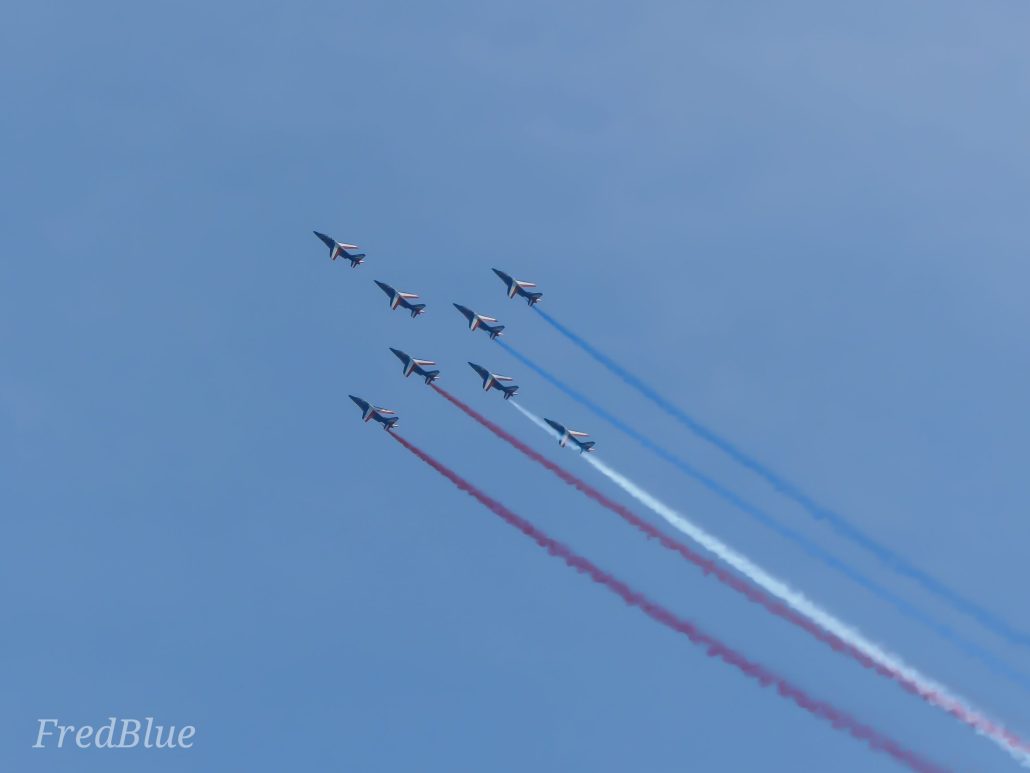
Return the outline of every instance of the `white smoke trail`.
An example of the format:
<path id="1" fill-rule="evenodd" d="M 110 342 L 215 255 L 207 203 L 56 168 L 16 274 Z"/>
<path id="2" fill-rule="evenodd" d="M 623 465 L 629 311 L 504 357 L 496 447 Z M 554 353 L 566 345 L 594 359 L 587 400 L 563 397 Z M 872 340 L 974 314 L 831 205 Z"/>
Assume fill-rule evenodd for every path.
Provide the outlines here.
<path id="1" fill-rule="evenodd" d="M 917 690 L 924 699 L 962 721 L 1007 752 L 1024 767 L 1030 768 L 1030 750 L 1022 740 L 996 723 L 948 688 L 926 676 L 893 654 L 866 638 L 859 632 L 734 549 L 692 522 L 623 475 L 617 472 L 591 454 L 580 454 L 583 459 L 631 496 L 689 538 L 826 631 L 840 639 L 883 667 L 895 673 Z M 514 401 L 508 401 L 522 414 L 554 438 L 558 434 L 537 416 Z"/>
<path id="2" fill-rule="evenodd" d="M 549 425 L 542 419 L 526 409 L 513 400 L 509 400 L 510 404 L 523 414 L 527 418 L 555 439 L 560 439 L 559 434 Z"/>

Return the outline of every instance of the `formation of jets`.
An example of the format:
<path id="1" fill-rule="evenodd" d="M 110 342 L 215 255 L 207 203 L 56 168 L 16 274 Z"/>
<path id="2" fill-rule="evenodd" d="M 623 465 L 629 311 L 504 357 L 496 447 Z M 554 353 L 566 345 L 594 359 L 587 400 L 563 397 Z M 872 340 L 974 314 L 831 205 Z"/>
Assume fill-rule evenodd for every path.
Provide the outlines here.
<path id="1" fill-rule="evenodd" d="M 478 314 L 466 307 L 454 302 L 454 307 L 467 319 L 471 332 L 481 328 L 488 333 L 491 340 L 495 339 L 502 334 L 505 325 L 491 325 L 490 323 L 498 322 L 496 318 Z"/>
<path id="2" fill-rule="evenodd" d="M 435 365 L 434 361 L 414 358 L 405 352 L 391 347 L 391 352 L 402 362 L 402 371 L 405 378 L 415 374 L 431 386 L 440 376 L 440 370 L 428 368 Z M 420 297 L 414 293 L 399 291 L 384 282 L 374 280 L 376 285 L 387 295 L 391 311 L 403 307 L 414 319 L 425 312 L 426 303 L 411 303 Z M 514 378 L 493 373 L 473 362 L 468 362 L 479 377 L 484 391 L 496 390 L 502 393 L 503 399 L 508 400 L 518 393 L 519 387 L 511 383 Z M 495 267 L 493 272 L 505 283 L 507 298 L 523 297 L 530 307 L 540 302 L 544 294 L 534 290 L 536 283 L 516 279 Z M 366 254 L 357 252 L 358 245 L 340 242 L 325 234 L 314 230 L 314 235 L 329 248 L 330 259 L 345 258 L 354 269 L 365 262 Z M 395 411 L 376 406 L 361 398 L 349 394 L 350 399 L 361 409 L 363 422 L 374 421 L 383 425 L 386 431 L 392 431 L 400 421 Z M 454 303 L 454 307 L 466 318 L 470 332 L 481 328 L 493 340 L 500 336 L 505 327 L 496 318 L 476 313 L 467 307 Z M 570 429 L 554 420 L 544 419 L 557 434 L 559 447 L 574 446 L 581 453 L 594 451 L 595 442 L 583 440 L 588 434 Z"/>

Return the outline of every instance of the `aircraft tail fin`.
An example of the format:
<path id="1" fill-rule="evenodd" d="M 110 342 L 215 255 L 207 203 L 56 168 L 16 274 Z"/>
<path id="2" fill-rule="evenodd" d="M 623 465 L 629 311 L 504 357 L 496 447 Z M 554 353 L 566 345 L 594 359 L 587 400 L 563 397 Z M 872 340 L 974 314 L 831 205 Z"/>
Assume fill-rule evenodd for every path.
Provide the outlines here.
<path id="1" fill-rule="evenodd" d="M 351 267 L 355 268 L 363 263 L 366 256 L 366 253 L 356 253 L 348 256 L 351 263 Z"/>
<path id="2" fill-rule="evenodd" d="M 440 370 L 433 370 L 425 373 L 425 383 L 428 385 L 432 383 L 439 378 Z"/>
<path id="3" fill-rule="evenodd" d="M 497 387 L 504 392 L 504 399 L 507 400 L 516 395 L 518 391 L 519 387 L 515 385 L 506 386 L 502 384 L 497 384 Z"/>
<path id="4" fill-rule="evenodd" d="M 396 425 L 399 421 L 399 417 L 394 417 L 387 419 L 384 423 L 384 429 L 388 431 L 392 430 Z"/>
<path id="5" fill-rule="evenodd" d="M 528 306 L 532 306 L 541 301 L 543 294 L 542 292 L 531 292 L 526 294 Z"/>
<path id="6" fill-rule="evenodd" d="M 580 443 L 581 452 L 592 452 L 596 443 L 595 441 L 584 441 Z"/>
<path id="7" fill-rule="evenodd" d="M 419 304 L 410 305 L 411 317 L 414 318 L 418 316 L 423 313 L 427 304 L 421 303 Z"/>
<path id="8" fill-rule="evenodd" d="M 504 325 L 498 325 L 493 327 L 487 326 L 483 326 L 488 330 L 491 339 L 495 339 L 502 334 L 505 327 Z"/>

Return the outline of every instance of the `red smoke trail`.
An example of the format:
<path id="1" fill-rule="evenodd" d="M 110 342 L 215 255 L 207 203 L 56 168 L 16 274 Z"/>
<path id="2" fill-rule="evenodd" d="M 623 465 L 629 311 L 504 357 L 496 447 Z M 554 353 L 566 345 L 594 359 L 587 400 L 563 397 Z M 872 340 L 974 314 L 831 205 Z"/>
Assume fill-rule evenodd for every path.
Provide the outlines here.
<path id="1" fill-rule="evenodd" d="M 550 460 L 437 385 L 431 384 L 433 389 L 473 419 L 572 486 L 614 513 L 666 548 L 673 551 L 722 583 L 773 614 L 805 631 L 837 652 L 847 655 L 866 668 L 895 682 L 908 692 L 939 708 L 975 730 L 1002 738 L 1019 749 L 1026 750 L 1029 744 L 1006 728 L 972 713 L 949 697 L 933 691 L 873 658 L 780 601 L 770 596 L 721 564 L 698 553 L 642 518 L 620 503 L 611 499 L 595 488 Z"/>
<path id="2" fill-rule="evenodd" d="M 509 524 L 530 538 L 550 554 L 562 559 L 567 565 L 618 595 L 629 605 L 639 608 L 652 619 L 686 636 L 694 643 L 704 647 L 709 657 L 716 657 L 733 666 L 765 687 L 774 686 L 778 693 L 815 716 L 831 723 L 835 729 L 844 730 L 874 750 L 886 753 L 913 770 L 923 773 L 944 773 L 945 769 L 923 758 L 834 706 L 814 698 L 798 687 L 761 665 L 752 661 L 698 628 L 691 622 L 676 615 L 635 590 L 526 521 L 396 433 L 389 433 L 391 437 L 463 491 L 473 497 Z"/>

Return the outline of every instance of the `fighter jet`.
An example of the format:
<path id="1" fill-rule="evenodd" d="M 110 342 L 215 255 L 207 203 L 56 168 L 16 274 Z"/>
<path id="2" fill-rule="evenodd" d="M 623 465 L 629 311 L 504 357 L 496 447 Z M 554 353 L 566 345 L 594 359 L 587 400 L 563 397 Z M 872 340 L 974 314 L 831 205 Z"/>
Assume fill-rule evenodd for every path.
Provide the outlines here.
<path id="1" fill-rule="evenodd" d="M 335 260 L 341 256 L 347 259 L 351 262 L 351 267 L 355 268 L 359 265 L 364 262 L 365 253 L 351 253 L 346 250 L 354 250 L 358 249 L 357 245 L 342 243 L 335 241 L 331 236 L 315 231 L 313 233 L 324 243 L 329 247 L 331 260 Z"/>
<path id="2" fill-rule="evenodd" d="M 483 380 L 483 387 L 484 391 L 489 391 L 492 387 L 503 392 L 503 398 L 507 400 L 517 394 L 519 387 L 515 385 L 506 386 L 500 382 L 509 382 L 513 380 L 511 377 L 492 374 L 484 368 L 474 363 L 470 362 L 468 364 L 472 367 Z"/>
<path id="3" fill-rule="evenodd" d="M 570 441 L 579 449 L 580 453 L 587 452 L 594 452 L 595 441 L 581 441 L 579 438 L 588 436 L 588 433 L 580 432 L 573 430 L 567 428 L 558 422 L 545 418 L 546 423 L 559 435 L 558 443 L 560 447 L 565 448 Z"/>
<path id="4" fill-rule="evenodd" d="M 413 372 L 425 379 L 425 383 L 429 385 L 439 378 L 440 370 L 426 370 L 424 366 L 437 364 L 433 361 L 415 359 L 404 352 L 391 347 L 390 349 L 403 364 L 403 372 L 405 377 L 409 377 Z"/>
<path id="5" fill-rule="evenodd" d="M 493 271 L 507 286 L 507 293 L 509 298 L 513 299 L 517 294 L 527 299 L 528 306 L 532 306 L 541 301 L 543 293 L 539 292 L 530 292 L 526 289 L 536 287 L 535 283 L 517 280 L 504 272 L 494 268 Z"/>
<path id="6" fill-rule="evenodd" d="M 396 309 L 400 306 L 410 311 L 412 319 L 423 313 L 427 304 L 422 303 L 416 304 L 411 304 L 408 300 L 420 297 L 416 294 L 412 293 L 399 292 L 389 285 L 374 279 L 374 282 L 386 293 L 390 300 L 390 309 Z"/>
<path id="7" fill-rule="evenodd" d="M 367 401 L 349 394 L 350 399 L 362 410 L 362 418 L 366 423 L 373 420 L 384 425 L 384 429 L 388 431 L 392 430 L 399 421 L 399 417 L 395 415 L 395 411 L 383 408 L 373 406 Z"/>
<path id="8" fill-rule="evenodd" d="M 470 330 L 475 331 L 478 327 L 488 332 L 491 340 L 496 339 L 502 332 L 504 325 L 491 325 L 487 323 L 498 322 L 495 318 L 477 314 L 468 308 L 458 304 L 454 303 L 455 308 L 468 320 Z"/>

